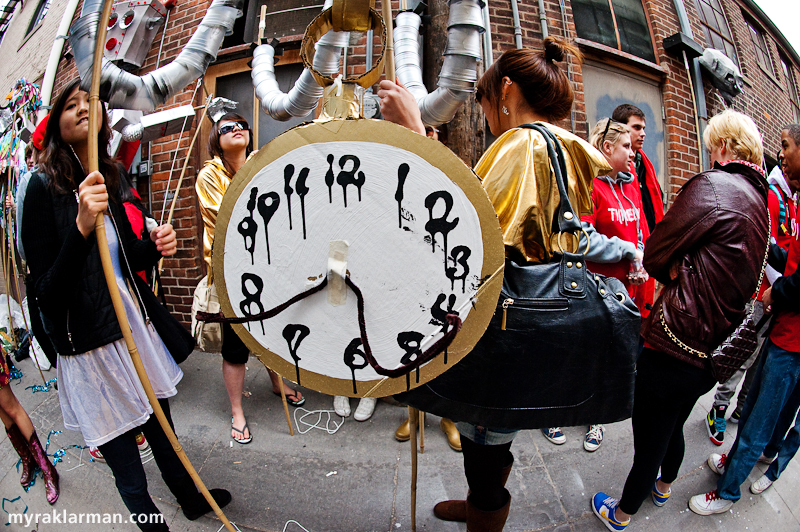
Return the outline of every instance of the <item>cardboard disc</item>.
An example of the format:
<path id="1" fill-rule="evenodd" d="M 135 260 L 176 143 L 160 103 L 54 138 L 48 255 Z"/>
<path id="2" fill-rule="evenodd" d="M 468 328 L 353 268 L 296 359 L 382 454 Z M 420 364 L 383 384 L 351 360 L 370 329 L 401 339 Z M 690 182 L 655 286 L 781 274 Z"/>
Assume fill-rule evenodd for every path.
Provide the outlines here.
<path id="1" fill-rule="evenodd" d="M 334 275 L 326 287 L 271 318 L 232 326 L 251 351 L 268 367 L 304 387 L 333 395 L 382 397 L 411 389 L 440 375 L 467 354 L 483 334 L 496 307 L 502 282 L 504 250 L 499 224 L 492 206 L 476 175 L 443 144 L 382 120 L 336 120 L 295 127 L 263 147 L 235 176 L 224 197 L 217 220 L 212 262 L 222 311 L 225 316 L 249 317 L 276 307 L 322 282 L 331 270 L 345 272 L 363 294 L 365 328 L 374 357 L 381 368 L 394 369 L 409 364 L 445 333 L 445 314 L 457 313 L 464 324 L 449 348 L 425 364 L 398 377 L 381 376 L 366 360 L 361 342 L 356 294 Z"/>

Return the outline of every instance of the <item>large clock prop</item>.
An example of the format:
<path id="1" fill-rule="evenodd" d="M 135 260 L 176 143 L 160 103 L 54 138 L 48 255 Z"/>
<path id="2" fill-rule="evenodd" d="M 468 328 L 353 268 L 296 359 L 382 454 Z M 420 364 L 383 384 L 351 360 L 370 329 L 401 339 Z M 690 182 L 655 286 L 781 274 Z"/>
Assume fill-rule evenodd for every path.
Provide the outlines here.
<path id="1" fill-rule="evenodd" d="M 223 316 L 239 318 L 233 329 L 265 365 L 301 385 L 327 394 L 357 397 L 381 397 L 409 390 L 438 376 L 465 356 L 483 334 L 495 308 L 502 282 L 504 251 L 498 220 L 477 176 L 442 144 L 390 123 L 364 119 L 317 122 L 292 129 L 266 145 L 237 173 L 220 206 L 212 259 Z"/>

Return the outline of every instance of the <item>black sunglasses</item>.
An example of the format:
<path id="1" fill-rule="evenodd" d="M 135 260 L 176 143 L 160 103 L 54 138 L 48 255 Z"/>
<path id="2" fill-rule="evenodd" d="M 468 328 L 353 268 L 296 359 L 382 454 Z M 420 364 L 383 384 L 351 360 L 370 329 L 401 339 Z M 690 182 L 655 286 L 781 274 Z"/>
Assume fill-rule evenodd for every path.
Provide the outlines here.
<path id="1" fill-rule="evenodd" d="M 249 131 L 249 126 L 247 122 L 243 121 L 234 121 L 226 124 L 220 127 L 218 131 L 220 135 L 224 135 L 228 133 L 232 132 L 238 128 L 239 129 L 245 131 Z"/>
<path id="2" fill-rule="evenodd" d="M 608 132 L 612 123 L 619 123 L 609 118 L 608 120 L 602 136 L 601 145 L 602 145 L 606 138 Z"/>

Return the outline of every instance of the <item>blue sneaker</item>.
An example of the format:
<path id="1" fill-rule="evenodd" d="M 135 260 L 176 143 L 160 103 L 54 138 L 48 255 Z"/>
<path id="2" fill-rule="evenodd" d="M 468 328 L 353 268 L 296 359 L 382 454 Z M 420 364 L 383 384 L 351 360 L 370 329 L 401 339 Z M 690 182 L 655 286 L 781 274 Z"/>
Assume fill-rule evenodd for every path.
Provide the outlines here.
<path id="1" fill-rule="evenodd" d="M 653 501 L 656 506 L 661 507 L 665 505 L 669 499 L 671 493 L 671 489 L 665 493 L 661 493 L 657 488 L 657 480 L 652 489 L 652 497 Z"/>
<path id="2" fill-rule="evenodd" d="M 620 531 L 625 530 L 630 523 L 630 519 L 623 522 L 617 521 L 615 517 L 615 511 L 619 502 L 618 500 L 613 498 L 602 492 L 599 492 L 592 497 L 592 508 L 594 513 L 605 525 L 610 531 Z"/>

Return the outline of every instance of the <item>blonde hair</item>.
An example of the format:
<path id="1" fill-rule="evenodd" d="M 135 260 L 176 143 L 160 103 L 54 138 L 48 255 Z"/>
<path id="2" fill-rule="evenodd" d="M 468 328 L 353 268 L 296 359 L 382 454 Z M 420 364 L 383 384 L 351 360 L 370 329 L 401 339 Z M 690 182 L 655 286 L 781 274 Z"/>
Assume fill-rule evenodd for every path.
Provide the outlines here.
<path id="1" fill-rule="evenodd" d="M 760 166 L 763 162 L 763 148 L 762 137 L 754 121 L 748 116 L 736 111 L 728 109 L 710 119 L 704 133 L 703 140 L 708 151 L 712 151 L 724 142 L 728 151 L 735 155 L 736 159 L 750 162 Z"/>
<path id="2" fill-rule="evenodd" d="M 602 152 L 603 143 L 607 141 L 613 146 L 617 144 L 623 134 L 630 134 L 630 128 L 625 124 L 615 121 L 611 118 L 604 118 L 597 122 L 592 131 L 589 138 L 589 143 Z"/>

